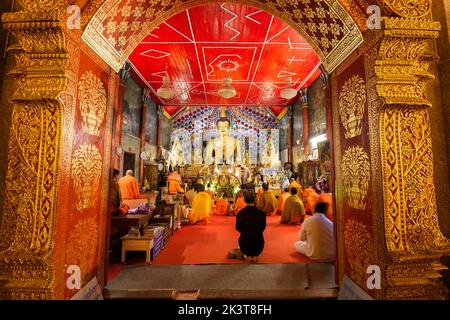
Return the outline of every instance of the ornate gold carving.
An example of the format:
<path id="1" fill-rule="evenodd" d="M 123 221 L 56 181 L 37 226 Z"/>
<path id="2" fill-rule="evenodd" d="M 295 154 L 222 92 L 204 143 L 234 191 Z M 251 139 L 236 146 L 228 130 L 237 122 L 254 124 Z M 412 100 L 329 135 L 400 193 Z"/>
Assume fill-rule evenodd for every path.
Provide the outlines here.
<path id="1" fill-rule="evenodd" d="M 51 292 L 53 269 L 43 258 L 51 251 L 54 240 L 58 160 L 60 152 L 62 112 L 58 103 L 23 103 L 16 102 L 13 107 L 12 124 L 8 151 L 9 157 L 6 181 L 5 200 L 1 224 L 2 236 L 0 243 L 0 270 L 7 276 L 9 281 L 4 289 L 3 295 L 9 298 L 44 297 L 50 297 Z"/>
<path id="2" fill-rule="evenodd" d="M 398 258 L 402 255 L 408 255 L 446 247 L 450 248 L 450 241 L 443 236 L 439 229 L 435 204 L 435 192 L 433 180 L 433 167 L 429 121 L 428 111 L 424 109 L 416 109 L 409 107 L 398 107 L 394 106 L 385 108 L 380 118 L 380 128 L 382 144 L 383 173 L 384 185 L 386 242 L 391 255 Z"/>
<path id="3" fill-rule="evenodd" d="M 375 70 L 378 77 L 377 90 L 379 95 L 384 98 L 387 104 L 397 104 L 426 105 L 431 106 L 431 102 L 426 97 L 426 82 L 435 77 L 428 71 L 431 63 L 434 63 L 437 58 L 433 46 L 433 38 L 438 38 L 440 27 L 439 23 L 414 19 L 388 18 L 384 18 L 385 26 L 384 35 Z"/>
<path id="4" fill-rule="evenodd" d="M 426 97 L 426 82 L 433 78 L 428 69 L 436 59 L 433 47 L 433 39 L 438 37 L 439 23 L 425 20 L 398 19 L 385 19 L 384 39 L 381 46 L 375 71 L 378 77 L 377 89 L 379 96 L 385 99 L 386 106 L 380 105 L 379 127 L 381 147 L 384 211 L 385 243 L 391 260 L 386 269 L 387 280 L 386 299 L 406 299 L 447 298 L 447 292 L 441 281 L 441 276 L 438 272 L 445 269 L 439 261 L 439 257 L 450 254 L 450 240 L 444 237 L 439 228 L 436 207 L 429 117 L 427 106 L 432 106 Z"/>
<path id="5" fill-rule="evenodd" d="M 368 155 L 361 147 L 358 146 L 354 147 L 349 147 L 345 152 L 342 159 L 342 167 L 343 181 L 346 198 L 350 207 L 357 209 L 364 210 L 366 206 L 366 202 L 365 199 L 367 194 L 370 177 L 370 164 Z"/>
<path id="6" fill-rule="evenodd" d="M 431 0 L 385 0 L 384 3 L 394 12 L 399 15 L 403 17 L 410 18 L 420 18 L 426 16 L 431 10 Z"/>
<path id="7" fill-rule="evenodd" d="M 72 167 L 72 175 L 74 182 L 74 187 L 76 195 L 78 199 L 77 208 L 80 212 L 95 205 L 99 185 L 102 171 L 102 159 L 101 154 L 97 146 L 90 144 L 83 144 L 78 147 L 73 156 Z"/>
<path id="8" fill-rule="evenodd" d="M 344 136 L 348 139 L 355 137 L 361 134 L 362 128 L 362 120 L 364 115 L 366 99 L 366 88 L 364 80 L 359 75 L 355 75 L 346 81 L 341 90 L 339 97 L 339 112 L 342 124 L 345 129 Z"/>
<path id="9" fill-rule="evenodd" d="M 85 219 L 82 219 L 78 222 L 70 233 L 67 250 L 67 264 L 72 264 L 80 266 L 82 277 L 82 285 L 86 284 L 86 282 L 90 280 L 96 266 L 96 258 L 98 247 L 99 228 L 98 223 L 94 218 L 89 218 Z"/>
<path id="10" fill-rule="evenodd" d="M 80 109 L 83 121 L 82 126 L 82 130 L 87 133 L 96 136 L 100 136 L 100 127 L 104 121 L 106 110 L 106 91 L 100 78 L 92 73 L 90 70 L 82 75 L 79 81 L 79 89 Z"/>
<path id="11" fill-rule="evenodd" d="M 349 276 L 358 284 L 363 288 L 365 288 L 368 274 L 366 273 L 367 267 L 374 264 L 374 259 L 373 242 L 372 237 L 366 226 L 355 219 L 349 219 L 346 223 L 344 229 L 345 248 L 348 261 L 348 268 Z"/>

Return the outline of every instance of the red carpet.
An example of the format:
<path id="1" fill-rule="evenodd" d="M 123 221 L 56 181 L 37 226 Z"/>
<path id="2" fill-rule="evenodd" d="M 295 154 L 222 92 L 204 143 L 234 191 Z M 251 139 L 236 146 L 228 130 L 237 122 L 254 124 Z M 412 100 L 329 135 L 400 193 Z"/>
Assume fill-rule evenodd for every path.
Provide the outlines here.
<path id="1" fill-rule="evenodd" d="M 165 248 L 161 251 L 153 262 L 154 265 L 180 264 L 234 264 L 245 263 L 247 262 L 235 259 L 227 259 L 227 255 L 231 248 L 237 248 L 239 233 L 234 229 L 236 217 L 230 216 L 222 216 L 212 215 L 208 225 L 192 225 L 184 226 L 174 234 Z M 273 264 L 312 262 L 307 257 L 303 256 L 296 252 L 293 246 L 294 242 L 298 240 L 300 226 L 279 224 L 280 216 L 267 217 L 267 225 L 264 233 L 265 243 L 264 251 L 260 257 L 260 263 Z M 110 264 L 108 279 L 109 282 L 123 269 L 123 264 Z M 145 265 L 145 253 L 141 252 L 137 252 L 140 258 L 133 257 L 127 258 L 127 264 Z"/>
<path id="2" fill-rule="evenodd" d="M 235 217 L 229 216 L 221 216 L 211 215 L 211 224 L 205 225 L 200 225 L 184 226 L 174 234 L 167 246 L 155 259 L 154 264 L 160 265 L 165 264 L 225 264 L 246 263 L 235 259 L 227 259 L 227 255 L 231 248 L 237 248 L 239 234 L 235 229 Z M 274 264 L 287 263 L 310 262 L 309 259 L 297 253 L 293 246 L 294 242 L 298 240 L 300 226 L 284 225 L 279 224 L 280 216 L 274 216 L 272 217 L 267 217 L 267 226 L 264 233 L 265 243 L 264 251 L 260 257 L 260 263 L 270 263 Z"/>

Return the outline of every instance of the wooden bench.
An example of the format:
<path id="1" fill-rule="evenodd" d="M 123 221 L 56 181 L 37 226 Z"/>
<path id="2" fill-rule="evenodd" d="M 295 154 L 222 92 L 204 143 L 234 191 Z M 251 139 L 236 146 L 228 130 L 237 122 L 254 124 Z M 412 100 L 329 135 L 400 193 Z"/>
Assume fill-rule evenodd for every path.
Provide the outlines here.
<path id="1" fill-rule="evenodd" d="M 151 251 L 154 246 L 154 242 L 153 238 L 149 237 L 141 236 L 142 237 L 128 236 L 128 235 L 121 238 L 122 242 L 122 248 L 121 261 L 124 265 L 126 262 L 126 251 L 146 251 L 146 263 L 151 264 Z"/>

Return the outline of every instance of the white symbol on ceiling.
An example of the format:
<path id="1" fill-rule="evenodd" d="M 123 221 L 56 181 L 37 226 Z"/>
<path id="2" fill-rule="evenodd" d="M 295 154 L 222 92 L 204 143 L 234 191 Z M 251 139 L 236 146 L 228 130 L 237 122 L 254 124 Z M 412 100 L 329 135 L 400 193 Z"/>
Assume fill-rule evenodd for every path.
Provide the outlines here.
<path id="1" fill-rule="evenodd" d="M 304 59 L 295 59 L 296 56 L 294 56 L 290 59 L 286 59 L 289 61 L 289 65 L 293 64 L 291 63 L 295 61 L 296 62 L 306 62 L 306 60 Z"/>
<path id="2" fill-rule="evenodd" d="M 207 65 L 211 68 L 211 71 L 207 73 L 208 77 L 212 77 L 216 76 L 214 75 L 213 74 L 215 70 L 215 66 L 213 64 L 218 60 L 223 57 L 237 57 L 238 59 L 242 59 L 240 55 L 236 54 L 220 54 Z M 217 67 L 220 63 L 216 65 Z M 228 61 L 231 61 L 229 58 Z M 237 63 L 236 60 L 235 62 Z M 240 68 L 240 65 L 239 66 Z M 219 68 L 220 70 L 220 67 Z"/>
<path id="3" fill-rule="evenodd" d="M 140 55 L 155 59 L 160 59 L 171 55 L 171 53 L 166 53 L 168 52 L 161 51 L 154 49 L 150 49 L 146 51 L 140 53 Z M 152 53 L 152 54 L 149 53 L 153 52 Z"/>
<path id="4" fill-rule="evenodd" d="M 245 16 L 245 18 L 246 18 L 258 24 L 261 24 L 261 22 L 256 20 L 250 17 L 252 16 L 261 12 L 262 12 L 262 10 L 258 10 L 258 11 L 252 13 Z"/>
<path id="5" fill-rule="evenodd" d="M 232 18 L 226 22 L 225 22 L 224 26 L 228 28 L 234 32 L 236 33 L 232 38 L 231 36 L 231 40 L 234 40 L 240 33 L 239 31 L 235 29 L 228 25 L 238 17 L 238 15 L 224 7 L 225 4 L 222 4 L 221 7 L 223 10 L 233 15 L 233 18 Z"/>
<path id="6" fill-rule="evenodd" d="M 238 62 L 233 60 L 227 59 L 228 60 L 223 60 L 219 62 L 216 66 L 219 70 L 227 72 L 232 72 L 230 71 L 236 72 L 241 66 Z"/>
<path id="7" fill-rule="evenodd" d="M 277 78 L 282 78 L 290 76 L 294 76 L 298 73 L 289 72 L 289 71 L 282 70 L 278 73 Z"/>

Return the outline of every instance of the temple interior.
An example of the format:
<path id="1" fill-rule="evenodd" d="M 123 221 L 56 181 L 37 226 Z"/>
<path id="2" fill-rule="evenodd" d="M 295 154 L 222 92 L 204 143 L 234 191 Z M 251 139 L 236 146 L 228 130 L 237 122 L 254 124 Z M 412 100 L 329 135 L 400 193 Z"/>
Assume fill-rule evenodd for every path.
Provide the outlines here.
<path id="1" fill-rule="evenodd" d="M 0 298 L 21 300 L 156 299 L 292 299 L 394 300 L 399 299 L 448 299 L 450 255 L 450 77 L 450 2 L 445 0 L 399 1 L 323 0 L 235 0 L 228 2 L 197 0 L 35 0 L 5 0 L 0 3 L 0 106 L 3 110 L 0 125 Z"/>

